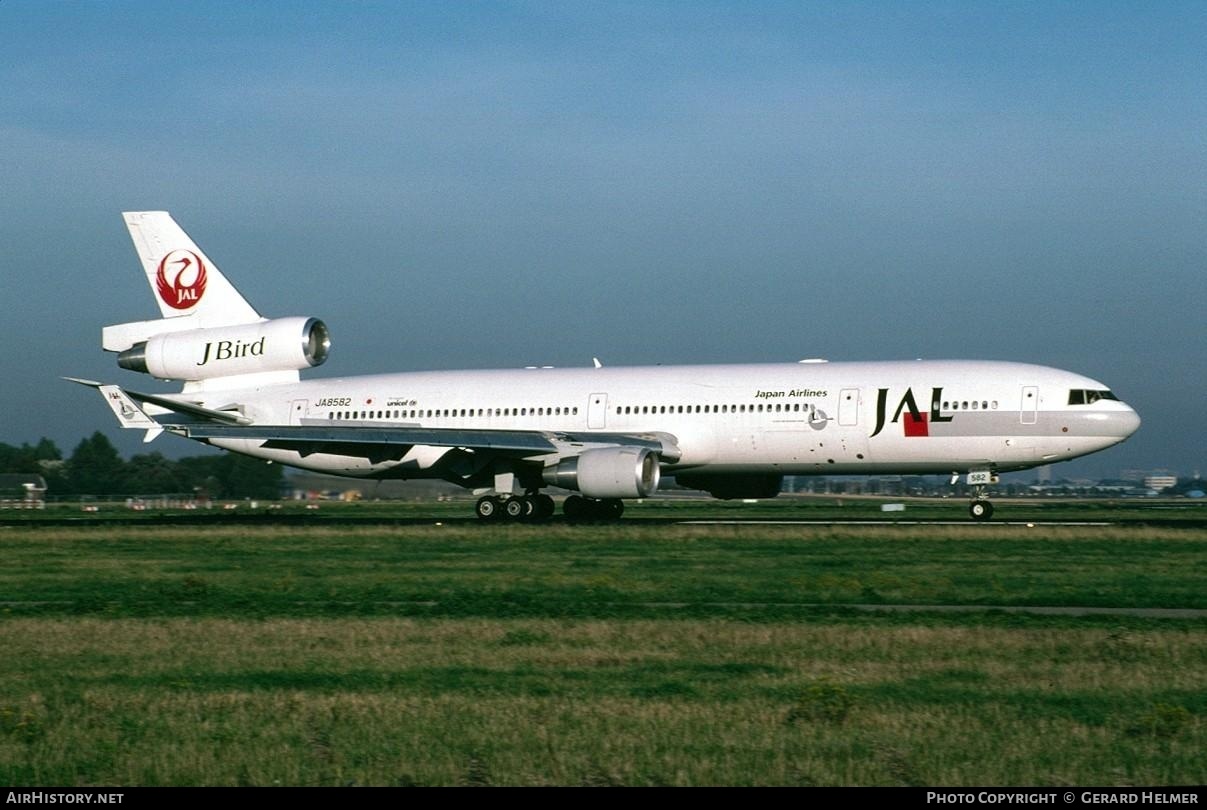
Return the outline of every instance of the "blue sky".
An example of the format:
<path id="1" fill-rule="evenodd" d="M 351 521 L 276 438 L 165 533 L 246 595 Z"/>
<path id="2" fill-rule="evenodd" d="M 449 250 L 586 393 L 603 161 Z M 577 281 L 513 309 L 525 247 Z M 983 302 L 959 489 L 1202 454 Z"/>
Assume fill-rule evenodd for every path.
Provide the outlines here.
<path id="1" fill-rule="evenodd" d="M 1207 460 L 1202 404 L 1207 396 L 1207 7 L 1201 3 L 295 3 L 0 3 L 0 180 L 0 441 L 18 443 L 49 435 L 66 450 L 98 427 L 137 452 L 137 438 L 120 435 L 99 397 L 56 380 L 65 374 L 164 388 L 123 370 L 98 348 L 101 325 L 154 317 L 157 312 L 120 219 L 121 210 L 167 209 L 265 314 L 321 316 L 334 331 L 333 355 L 319 374 L 450 368 L 674 362 L 970 357 L 1030 361 L 1083 372 L 1108 384 L 1139 410 L 1146 424 L 1126 445 L 1057 470 L 1106 476 L 1134 466 L 1192 473 Z M 175 456 L 197 446 L 166 438 L 151 446 Z"/>

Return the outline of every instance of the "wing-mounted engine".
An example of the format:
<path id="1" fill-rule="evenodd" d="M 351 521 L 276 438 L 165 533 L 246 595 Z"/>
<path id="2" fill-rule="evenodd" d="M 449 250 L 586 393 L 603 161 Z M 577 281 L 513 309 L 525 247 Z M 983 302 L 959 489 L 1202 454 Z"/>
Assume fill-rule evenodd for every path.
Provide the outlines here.
<path id="1" fill-rule="evenodd" d="M 542 478 L 546 483 L 567 489 L 576 490 L 591 498 L 623 498 L 646 497 L 656 491 L 660 478 L 659 456 L 648 448 L 623 446 L 618 447 L 590 449 L 545 468 Z"/>
<path id="2" fill-rule="evenodd" d="M 330 349 L 329 331 L 323 322 L 315 318 L 288 317 L 243 324 L 161 332 L 132 342 L 118 338 L 116 334 L 129 334 L 135 330 L 122 328 L 153 324 L 170 324 L 171 320 L 123 325 L 106 329 L 105 348 L 118 351 L 118 364 L 123 368 L 152 375 L 157 378 L 193 382 L 242 375 L 272 372 L 292 372 L 320 365 L 326 360 Z"/>

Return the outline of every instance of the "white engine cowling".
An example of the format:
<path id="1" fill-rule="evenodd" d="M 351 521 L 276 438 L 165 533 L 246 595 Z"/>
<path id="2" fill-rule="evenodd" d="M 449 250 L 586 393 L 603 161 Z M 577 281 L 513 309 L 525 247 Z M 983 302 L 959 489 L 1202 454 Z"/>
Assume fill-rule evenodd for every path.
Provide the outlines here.
<path id="1" fill-rule="evenodd" d="M 290 317 L 241 325 L 207 328 L 156 335 L 118 354 L 118 364 L 123 368 L 150 374 L 158 378 L 191 381 L 262 372 L 299 370 L 322 364 L 327 358 L 330 347 L 329 331 L 322 321 L 314 318 Z"/>
<path id="2" fill-rule="evenodd" d="M 546 483 L 567 489 L 576 490 L 589 497 L 598 498 L 624 498 L 645 497 L 656 491 L 660 477 L 659 459 L 649 448 L 618 447 L 593 449 L 545 468 L 543 478 Z"/>

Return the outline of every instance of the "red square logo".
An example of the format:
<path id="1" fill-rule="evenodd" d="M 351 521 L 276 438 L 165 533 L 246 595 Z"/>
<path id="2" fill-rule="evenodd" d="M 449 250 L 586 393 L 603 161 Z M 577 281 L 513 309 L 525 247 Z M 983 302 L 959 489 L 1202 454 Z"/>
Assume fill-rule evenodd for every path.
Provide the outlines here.
<path id="1" fill-rule="evenodd" d="M 928 414 L 924 413 L 920 413 L 917 417 L 907 411 L 903 416 L 904 434 L 907 437 L 925 437 L 929 435 L 928 430 Z"/>

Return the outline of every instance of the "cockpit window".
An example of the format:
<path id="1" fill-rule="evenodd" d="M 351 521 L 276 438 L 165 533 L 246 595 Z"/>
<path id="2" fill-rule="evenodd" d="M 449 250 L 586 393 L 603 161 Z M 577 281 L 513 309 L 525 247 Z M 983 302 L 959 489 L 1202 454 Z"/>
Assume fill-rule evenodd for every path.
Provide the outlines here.
<path id="1" fill-rule="evenodd" d="M 1076 389 L 1070 391 L 1068 405 L 1078 405 L 1093 404 L 1100 400 L 1119 400 L 1110 390 L 1094 390 Z"/>

